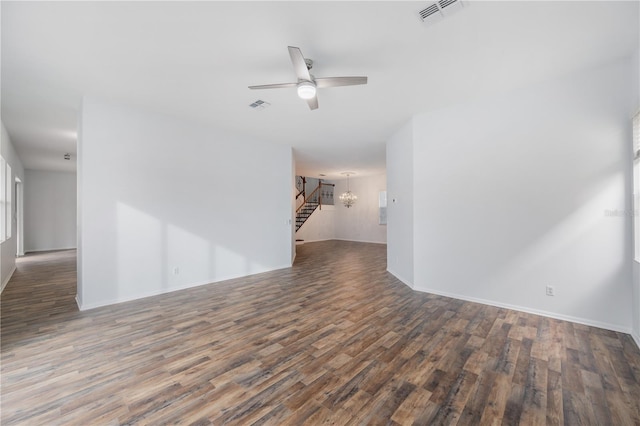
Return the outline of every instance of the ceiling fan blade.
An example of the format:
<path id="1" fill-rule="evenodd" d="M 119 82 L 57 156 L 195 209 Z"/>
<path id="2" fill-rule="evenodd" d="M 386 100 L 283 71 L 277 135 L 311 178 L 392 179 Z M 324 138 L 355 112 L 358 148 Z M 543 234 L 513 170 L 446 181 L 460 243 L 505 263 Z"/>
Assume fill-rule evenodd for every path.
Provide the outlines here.
<path id="1" fill-rule="evenodd" d="M 290 57 L 294 67 L 294 70 L 298 79 L 301 80 L 311 81 L 311 77 L 301 50 L 297 47 L 288 46 Z"/>
<path id="2" fill-rule="evenodd" d="M 356 77 L 335 77 L 319 78 L 315 78 L 315 81 L 317 88 L 322 88 L 344 86 L 356 85 L 360 85 L 367 84 L 368 78 L 365 76 L 358 76 Z"/>
<path id="3" fill-rule="evenodd" d="M 272 84 L 262 85 L 248 86 L 249 89 L 264 89 L 283 88 L 296 87 L 298 83 L 283 83 L 281 84 Z"/>
<path id="4" fill-rule="evenodd" d="M 318 100 L 317 96 L 312 97 L 314 98 L 307 99 L 307 103 L 308 103 L 310 109 L 313 110 L 318 109 Z"/>

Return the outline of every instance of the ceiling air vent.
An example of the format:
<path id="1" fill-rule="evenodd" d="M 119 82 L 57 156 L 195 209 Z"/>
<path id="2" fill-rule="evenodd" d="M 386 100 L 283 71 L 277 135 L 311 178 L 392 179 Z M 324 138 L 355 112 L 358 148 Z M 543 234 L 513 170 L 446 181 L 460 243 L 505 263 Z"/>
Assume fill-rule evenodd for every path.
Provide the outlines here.
<path id="1" fill-rule="evenodd" d="M 424 9 L 419 12 L 421 19 L 424 21 L 429 17 L 434 14 L 440 14 L 440 10 L 437 5 L 436 3 L 431 4 L 431 5 Z"/>
<path id="2" fill-rule="evenodd" d="M 256 100 L 256 101 L 249 105 L 249 107 L 253 109 L 260 110 L 264 109 L 270 106 L 271 104 L 267 102 L 260 100 Z"/>
<path id="3" fill-rule="evenodd" d="M 453 4 L 458 2 L 458 0 L 440 0 L 438 3 L 439 7 L 444 10 L 447 7 Z"/>
<path id="4" fill-rule="evenodd" d="M 439 0 L 438 2 L 432 3 L 428 6 L 420 11 L 419 12 L 420 17 L 423 22 L 434 23 L 444 17 L 449 15 L 457 10 L 461 9 L 464 5 L 462 0 Z"/>

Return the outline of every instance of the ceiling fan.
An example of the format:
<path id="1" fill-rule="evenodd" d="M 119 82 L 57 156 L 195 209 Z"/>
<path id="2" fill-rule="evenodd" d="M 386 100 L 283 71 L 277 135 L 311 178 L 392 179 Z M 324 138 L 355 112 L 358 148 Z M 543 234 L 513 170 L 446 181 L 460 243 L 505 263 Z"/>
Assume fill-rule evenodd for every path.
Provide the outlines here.
<path id="1" fill-rule="evenodd" d="M 335 77 L 317 78 L 310 74 L 313 64 L 312 59 L 305 59 L 301 51 L 298 47 L 288 47 L 290 57 L 298 80 L 296 83 L 287 83 L 249 86 L 249 89 L 263 89 L 282 88 L 297 87 L 297 92 L 299 97 L 306 100 L 311 110 L 318 109 L 317 89 L 320 88 L 356 85 L 367 84 L 367 76 L 343 77 Z"/>

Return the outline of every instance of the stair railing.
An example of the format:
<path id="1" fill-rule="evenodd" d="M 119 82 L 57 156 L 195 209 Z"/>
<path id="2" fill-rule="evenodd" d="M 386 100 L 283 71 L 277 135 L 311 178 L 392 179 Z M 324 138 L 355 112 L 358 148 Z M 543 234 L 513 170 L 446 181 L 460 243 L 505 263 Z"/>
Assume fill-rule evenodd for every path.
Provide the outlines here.
<path id="1" fill-rule="evenodd" d="M 321 190 L 322 186 L 330 186 L 335 187 L 335 185 L 334 184 L 324 183 L 320 181 L 317 187 L 310 193 L 308 197 L 302 199 L 304 200 L 302 204 L 296 209 L 296 214 L 307 202 L 311 202 L 311 201 L 317 193 L 317 197 L 318 203 L 320 210 L 322 210 L 322 197 Z M 299 197 L 299 195 L 304 192 L 302 190 L 298 195 Z"/>
<path id="2" fill-rule="evenodd" d="M 321 210 L 321 206 L 322 198 L 320 195 L 319 191 L 323 183 L 319 183 L 318 187 L 311 192 L 308 197 L 305 198 L 303 203 L 296 209 L 296 213 L 297 213 L 312 199 L 317 192 L 318 194 L 317 198 L 318 200 L 318 204 Z"/>
<path id="3" fill-rule="evenodd" d="M 322 210 L 322 200 L 323 194 L 321 190 L 323 186 L 330 186 L 335 187 L 335 184 L 330 184 L 324 183 L 320 181 L 317 188 L 316 188 L 310 193 L 308 197 L 303 197 L 303 201 L 301 205 L 296 208 L 296 233 L 315 210 L 318 206 Z M 299 215 L 300 211 L 307 207 L 309 203 L 316 204 L 318 205 L 310 209 L 310 214 L 309 210 L 305 210 L 305 211 L 300 217 Z"/>

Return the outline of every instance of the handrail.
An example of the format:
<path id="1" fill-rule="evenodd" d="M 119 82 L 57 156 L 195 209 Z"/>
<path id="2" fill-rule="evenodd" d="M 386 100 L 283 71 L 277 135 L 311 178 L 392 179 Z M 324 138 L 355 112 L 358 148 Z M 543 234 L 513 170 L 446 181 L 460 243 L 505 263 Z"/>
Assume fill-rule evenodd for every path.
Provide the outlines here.
<path id="1" fill-rule="evenodd" d="M 322 184 L 319 184 L 317 188 L 307 197 L 305 198 L 303 203 L 296 209 L 296 213 L 298 213 L 298 211 L 302 209 L 302 208 L 307 202 L 307 200 L 311 199 L 317 191 L 321 188 Z M 318 197 L 319 202 L 318 203 L 321 207 L 321 197 Z"/>
<path id="2" fill-rule="evenodd" d="M 303 189 L 298 192 L 295 198 L 297 200 L 300 196 L 301 195 L 305 196 L 305 188 L 306 182 L 304 176 L 303 179 Z M 335 187 L 335 184 L 321 182 L 320 180 L 319 185 L 324 186 L 328 186 Z"/>
<path id="3" fill-rule="evenodd" d="M 322 186 L 330 186 L 335 187 L 335 184 L 325 183 L 320 181 L 318 185 L 311 194 L 310 193 L 308 197 L 305 197 L 303 202 L 296 210 L 296 214 L 300 210 L 301 210 L 304 205 L 313 197 L 316 192 L 320 190 Z M 322 197 L 321 193 L 318 197 L 318 204 L 321 211 L 322 208 Z M 300 194 L 300 193 L 296 196 L 296 200 Z"/>

